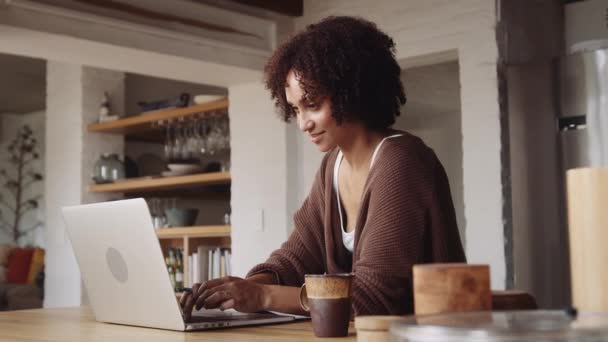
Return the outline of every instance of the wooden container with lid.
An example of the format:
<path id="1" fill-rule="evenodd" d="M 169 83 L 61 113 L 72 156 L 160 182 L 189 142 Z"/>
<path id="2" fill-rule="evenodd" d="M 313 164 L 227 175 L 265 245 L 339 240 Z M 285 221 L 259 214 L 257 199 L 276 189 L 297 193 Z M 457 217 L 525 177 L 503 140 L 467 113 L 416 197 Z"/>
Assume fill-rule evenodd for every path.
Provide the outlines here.
<path id="1" fill-rule="evenodd" d="M 421 264 L 413 266 L 413 286 L 415 314 L 420 315 L 453 312 L 492 310 L 492 296 L 490 284 L 490 273 L 488 265 L 476 265 L 460 263 L 445 263 L 441 264 Z"/>

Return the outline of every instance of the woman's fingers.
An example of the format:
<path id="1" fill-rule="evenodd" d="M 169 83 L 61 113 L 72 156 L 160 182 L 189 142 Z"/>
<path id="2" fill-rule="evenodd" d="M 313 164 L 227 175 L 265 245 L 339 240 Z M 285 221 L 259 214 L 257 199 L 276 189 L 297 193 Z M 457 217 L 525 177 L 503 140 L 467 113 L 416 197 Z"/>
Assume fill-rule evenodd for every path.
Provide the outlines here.
<path id="1" fill-rule="evenodd" d="M 211 289 L 224 284 L 233 280 L 233 277 L 226 277 L 222 278 L 219 278 L 210 280 L 203 283 L 199 286 L 197 291 L 195 292 L 193 286 L 193 293 L 195 294 L 195 298 L 197 298 L 202 295 L 205 290 Z"/>
<path id="2" fill-rule="evenodd" d="M 234 283 L 243 280 L 240 278 L 228 276 L 230 277 L 227 277 L 210 280 L 202 284 L 195 289 L 193 285 L 193 295 L 192 299 L 194 308 L 199 311 L 203 307 L 209 308 L 207 301 L 209 297 L 210 297 L 219 291 L 226 291 L 231 289 L 234 287 Z M 211 302 L 214 306 L 212 307 L 218 307 L 222 302 L 217 303 Z"/>
<path id="3" fill-rule="evenodd" d="M 194 297 L 191 292 L 187 294 L 185 294 L 186 298 L 185 304 L 183 306 L 183 313 L 185 316 L 185 317 L 189 319 L 191 315 L 193 306 L 194 306 Z"/>
<path id="4" fill-rule="evenodd" d="M 223 290 L 219 290 L 210 295 L 204 302 L 203 306 L 208 309 L 214 309 L 220 307 L 221 304 L 231 299 L 232 298 L 231 294 L 227 291 Z"/>
<path id="5" fill-rule="evenodd" d="M 189 296 L 190 297 L 193 295 L 189 292 L 185 292 L 181 295 L 179 303 L 182 308 L 184 307 Z"/>
<path id="6" fill-rule="evenodd" d="M 184 303 L 182 306 L 184 315 L 188 319 L 190 318 L 192 311 L 196 298 L 196 294 L 201 284 L 195 283 L 192 287 L 192 292 L 190 293 L 186 293 L 182 295 L 182 299 L 186 298 L 185 299 Z"/>
<path id="7" fill-rule="evenodd" d="M 205 303 L 208 297 L 212 296 L 216 292 L 224 290 L 225 286 L 224 285 L 220 285 L 215 287 L 204 290 L 201 295 L 198 296 L 195 301 L 195 306 L 196 310 L 200 310 L 203 307 L 209 308 L 205 305 Z"/>
<path id="8" fill-rule="evenodd" d="M 197 299 L 196 297 L 195 306 L 198 311 L 201 307 L 210 308 L 207 303 L 208 299 L 216 293 L 222 291 L 227 292 L 227 290 L 231 287 L 230 283 L 226 283 L 221 285 L 206 289 L 202 293 Z"/>
<path id="9" fill-rule="evenodd" d="M 192 305 L 188 306 L 187 304 L 189 300 L 191 303 L 192 294 L 190 293 L 183 293 L 180 299 L 180 306 L 182 309 L 182 313 L 185 319 L 188 320 L 190 319 Z M 188 307 L 190 307 L 190 310 L 188 310 Z"/>
<path id="10" fill-rule="evenodd" d="M 220 309 L 223 311 L 224 310 L 236 308 L 235 307 L 236 302 L 234 298 L 231 298 L 225 301 L 220 305 Z"/>

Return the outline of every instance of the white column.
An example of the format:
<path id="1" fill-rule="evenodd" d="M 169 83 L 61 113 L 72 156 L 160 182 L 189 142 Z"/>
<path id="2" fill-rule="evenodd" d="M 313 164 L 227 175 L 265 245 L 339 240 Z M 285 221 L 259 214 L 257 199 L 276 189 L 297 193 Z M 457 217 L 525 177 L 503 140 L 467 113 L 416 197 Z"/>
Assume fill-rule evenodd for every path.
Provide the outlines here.
<path id="1" fill-rule="evenodd" d="M 474 33 L 459 49 L 462 117 L 464 198 L 466 227 L 465 234 L 467 259 L 469 263 L 483 263 L 491 265 L 491 281 L 493 289 L 505 289 L 506 273 L 504 242 L 503 205 L 502 179 L 500 110 L 498 102 L 497 73 L 496 65 L 498 53 L 493 31 Z"/>
<path id="2" fill-rule="evenodd" d="M 87 190 L 93 165 L 100 152 L 110 152 L 123 153 L 123 137 L 94 134 L 86 132 L 86 126 L 95 121 L 103 92 L 110 91 L 113 108 L 120 113 L 124 107 L 124 73 L 96 69 L 75 65 L 49 61 L 47 65 L 47 85 L 45 178 L 46 230 L 47 249 L 45 271 L 46 272 L 44 307 L 76 306 L 81 304 L 83 292 L 81 284 L 80 273 L 67 236 L 61 214 L 61 207 L 89 202 L 106 200 L 108 196 L 90 195 Z"/>
<path id="3" fill-rule="evenodd" d="M 286 138 L 287 126 L 278 118 L 267 91 L 261 83 L 248 83 L 229 88 L 230 100 L 231 160 L 232 166 L 231 170 L 232 180 L 231 195 L 232 217 L 232 259 L 233 273 L 238 276 L 244 276 L 252 266 L 266 260 L 270 253 L 286 240 L 288 228 L 292 223 L 287 220 L 288 205 L 287 180 L 287 153 Z"/>

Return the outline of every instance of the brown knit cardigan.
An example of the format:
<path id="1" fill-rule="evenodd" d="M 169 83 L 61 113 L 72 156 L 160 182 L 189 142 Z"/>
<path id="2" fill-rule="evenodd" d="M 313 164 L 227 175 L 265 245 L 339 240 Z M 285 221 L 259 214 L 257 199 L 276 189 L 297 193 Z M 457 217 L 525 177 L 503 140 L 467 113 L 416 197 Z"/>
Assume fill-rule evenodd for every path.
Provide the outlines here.
<path id="1" fill-rule="evenodd" d="M 333 172 L 338 149 L 334 149 L 326 154 L 321 164 L 310 193 L 294 216 L 295 228 L 288 239 L 278 250 L 274 251 L 266 262 L 256 266 L 249 272 L 248 276 L 264 272 L 273 272 L 279 285 L 302 286 L 305 274 L 341 273 L 354 272 L 353 308 L 355 315 L 384 314 L 401 314 L 413 312 L 412 275 L 412 265 L 420 263 L 443 262 L 465 262 L 465 257 L 458 230 L 447 177 L 443 168 L 433 151 L 418 138 L 407 133 L 400 137 L 387 139 L 380 148 L 365 185 L 356 224 L 354 250 L 352 255 L 343 245 L 339 215 L 333 183 Z"/>

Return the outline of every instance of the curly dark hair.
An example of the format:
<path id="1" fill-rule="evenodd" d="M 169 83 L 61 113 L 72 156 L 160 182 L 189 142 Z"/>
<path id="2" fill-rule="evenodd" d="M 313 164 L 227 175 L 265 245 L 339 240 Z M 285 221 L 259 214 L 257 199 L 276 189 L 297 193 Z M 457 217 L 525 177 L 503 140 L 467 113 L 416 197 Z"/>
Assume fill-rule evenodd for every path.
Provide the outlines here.
<path id="1" fill-rule="evenodd" d="M 292 37 L 275 51 L 265 67 L 265 83 L 283 120 L 289 122 L 295 115 L 294 109 L 287 101 L 285 93 L 287 74 L 293 70 L 304 91 L 306 98 L 317 100 L 328 97 L 331 102 L 332 115 L 339 124 L 346 120 L 358 120 L 371 129 L 384 129 L 390 127 L 400 113 L 400 107 L 407 102 L 400 76 L 401 70 L 395 58 L 395 44 L 389 36 L 378 29 L 375 24 L 361 18 L 340 16 L 326 18 L 318 23 L 310 25 L 303 31 Z"/>

